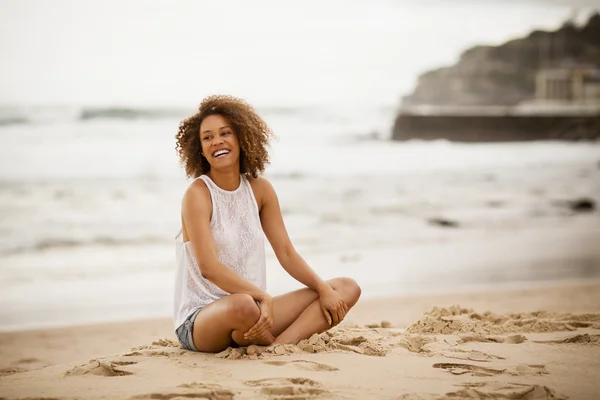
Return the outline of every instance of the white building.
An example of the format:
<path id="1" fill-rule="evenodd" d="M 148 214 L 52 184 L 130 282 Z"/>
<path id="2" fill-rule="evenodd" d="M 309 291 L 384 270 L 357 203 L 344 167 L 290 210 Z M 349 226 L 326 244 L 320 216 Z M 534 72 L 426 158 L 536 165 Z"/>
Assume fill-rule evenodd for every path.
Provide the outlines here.
<path id="1" fill-rule="evenodd" d="M 586 103 L 600 103 L 600 69 L 595 67 L 583 66 L 573 66 L 575 67 L 563 68 L 541 69 L 536 76 L 536 100 L 541 101 L 548 101 Z"/>

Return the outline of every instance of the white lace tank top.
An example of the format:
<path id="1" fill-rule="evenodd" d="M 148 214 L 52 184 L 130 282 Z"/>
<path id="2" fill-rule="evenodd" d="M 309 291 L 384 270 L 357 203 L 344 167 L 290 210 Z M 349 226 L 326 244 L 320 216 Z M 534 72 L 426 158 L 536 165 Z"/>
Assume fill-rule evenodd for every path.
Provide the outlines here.
<path id="1" fill-rule="evenodd" d="M 249 181 L 242 174 L 239 187 L 232 192 L 219 188 L 206 174 L 196 178 L 204 181 L 210 192 L 212 203 L 212 214 L 210 226 L 216 248 L 218 260 L 244 278 L 265 291 L 266 285 L 264 236 L 260 222 L 258 206 Z M 184 242 L 181 230 L 176 237 L 176 248 L 177 270 L 176 275 L 173 319 L 175 328 L 179 327 L 191 313 L 227 295 L 227 293 L 202 276 L 190 242 Z"/>

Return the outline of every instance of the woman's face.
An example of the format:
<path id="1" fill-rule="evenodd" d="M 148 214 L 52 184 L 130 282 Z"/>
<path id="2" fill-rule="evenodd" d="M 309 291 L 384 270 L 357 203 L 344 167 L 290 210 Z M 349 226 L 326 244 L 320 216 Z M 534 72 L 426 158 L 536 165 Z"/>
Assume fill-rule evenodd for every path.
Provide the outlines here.
<path id="1" fill-rule="evenodd" d="M 240 150 L 237 136 L 227 119 L 220 115 L 211 115 L 203 119 L 200 128 L 200 139 L 203 155 L 208 161 L 212 168 L 219 169 L 228 168 L 237 165 L 239 169 L 239 160 Z"/>

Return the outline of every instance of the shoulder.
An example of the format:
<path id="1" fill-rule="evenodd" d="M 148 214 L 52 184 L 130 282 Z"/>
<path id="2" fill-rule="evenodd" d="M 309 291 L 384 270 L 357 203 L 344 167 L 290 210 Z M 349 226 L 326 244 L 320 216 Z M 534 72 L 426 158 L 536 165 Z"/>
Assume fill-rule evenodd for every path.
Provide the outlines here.
<path id="1" fill-rule="evenodd" d="M 184 208 L 189 207 L 194 207 L 211 206 L 211 201 L 210 192 L 205 182 L 201 179 L 197 179 L 191 183 L 186 190 L 183 196 L 182 205 Z"/>
<path id="2" fill-rule="evenodd" d="M 261 205 L 263 204 L 271 198 L 276 195 L 275 191 L 271 183 L 263 176 L 260 176 L 256 178 L 247 178 L 257 199 L 257 202 Z"/>

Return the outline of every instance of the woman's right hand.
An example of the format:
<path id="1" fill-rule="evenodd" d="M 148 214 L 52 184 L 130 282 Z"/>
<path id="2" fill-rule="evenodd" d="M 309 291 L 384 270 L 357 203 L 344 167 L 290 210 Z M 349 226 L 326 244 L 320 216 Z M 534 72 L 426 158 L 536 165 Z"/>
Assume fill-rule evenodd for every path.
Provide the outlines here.
<path id="1" fill-rule="evenodd" d="M 262 337 L 268 333 L 273 325 L 273 314 L 274 316 L 273 303 L 271 296 L 265 296 L 259 303 L 260 312 L 260 316 L 258 320 L 253 327 L 251 327 L 244 335 L 245 340 L 255 340 Z"/>

